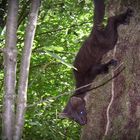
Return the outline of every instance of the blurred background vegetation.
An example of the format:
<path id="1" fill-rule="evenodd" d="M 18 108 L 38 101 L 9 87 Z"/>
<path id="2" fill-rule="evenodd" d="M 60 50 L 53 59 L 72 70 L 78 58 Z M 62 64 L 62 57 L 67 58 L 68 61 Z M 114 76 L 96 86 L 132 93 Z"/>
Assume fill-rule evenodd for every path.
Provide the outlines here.
<path id="1" fill-rule="evenodd" d="M 43 0 L 41 5 L 39 14 L 37 27 L 32 54 L 30 70 L 28 90 L 28 106 L 26 114 L 25 124 L 23 136 L 23 139 L 28 140 L 68 140 L 78 140 L 80 136 L 80 127 L 75 123 L 68 120 L 63 120 L 59 118 L 59 114 L 63 109 L 70 95 L 65 95 L 61 97 L 49 99 L 47 103 L 42 101 L 50 97 L 56 97 L 59 95 L 74 89 L 74 78 L 73 78 L 71 65 L 72 65 L 76 54 L 80 47 L 83 41 L 90 32 L 92 26 L 93 14 L 93 5 L 91 0 Z M 25 29 L 27 23 L 27 19 L 30 5 L 28 0 L 20 0 L 19 13 L 18 41 L 18 61 L 17 72 L 19 72 L 20 59 L 22 51 L 24 39 Z M 3 85 L 3 56 L 4 55 L 0 54 L 0 88 L 1 92 L 0 97 L 0 112 L 2 112 Z M 4 26 L 0 26 L 0 48 L 3 48 L 5 44 L 4 30 L 5 30 Z M 2 127 L 1 118 L 0 120 L 0 128 Z M 4 17 L 6 19 L 6 12 Z M 34 104 L 34 106 L 30 106 Z M 36 103 L 41 102 L 38 104 Z"/>

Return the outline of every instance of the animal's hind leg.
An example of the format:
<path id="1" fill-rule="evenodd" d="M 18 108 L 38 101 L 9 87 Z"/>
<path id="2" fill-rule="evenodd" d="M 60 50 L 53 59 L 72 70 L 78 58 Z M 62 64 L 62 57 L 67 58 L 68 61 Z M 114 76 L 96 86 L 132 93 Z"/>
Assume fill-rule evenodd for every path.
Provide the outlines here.
<path id="1" fill-rule="evenodd" d="M 130 18 L 133 14 L 133 10 L 129 8 L 128 8 L 126 12 L 117 16 L 116 19 L 116 20 L 118 23 L 119 24 L 129 24 Z"/>
<path id="2" fill-rule="evenodd" d="M 108 25 L 110 26 L 114 25 L 112 26 L 117 27 L 121 24 L 129 24 L 130 18 L 131 17 L 133 16 L 133 10 L 129 8 L 126 10 L 127 11 L 119 15 L 111 17 L 109 19 Z"/>

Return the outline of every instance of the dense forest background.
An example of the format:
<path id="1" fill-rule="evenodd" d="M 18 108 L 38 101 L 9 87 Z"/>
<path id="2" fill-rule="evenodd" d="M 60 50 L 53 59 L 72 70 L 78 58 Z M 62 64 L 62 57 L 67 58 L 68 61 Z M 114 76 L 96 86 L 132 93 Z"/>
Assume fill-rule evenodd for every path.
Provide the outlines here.
<path id="1" fill-rule="evenodd" d="M 107 3 L 107 14 L 104 23 L 106 23 L 108 15 L 118 14 L 130 6 L 134 9 L 136 14 L 132 20 L 130 26 L 121 27 L 119 31 L 120 35 L 119 41 L 117 45 L 118 48 L 114 55 L 114 50 L 107 55 L 104 60 L 115 56 L 119 61 L 119 64 L 123 63 L 126 68 L 118 79 L 117 81 L 113 81 L 105 87 L 93 92 L 93 94 L 86 98 L 89 100 L 87 105 L 89 116 L 88 114 L 89 123 L 81 130 L 81 126 L 69 120 L 59 118 L 59 114 L 63 109 L 74 87 L 74 80 L 72 72 L 73 67 L 72 66 L 74 58 L 82 43 L 89 34 L 93 25 L 93 10 L 94 8 L 92 0 L 43 0 L 39 9 L 36 31 L 33 43 L 30 68 L 28 80 L 27 101 L 27 105 L 25 117 L 25 121 L 22 138 L 25 140 L 79 140 L 80 138 L 84 140 L 103 139 L 110 139 L 112 135 L 114 139 L 122 139 L 131 140 L 135 139 L 138 140 L 140 136 L 139 132 L 140 112 L 140 108 L 139 83 L 140 77 L 139 70 L 140 58 L 139 54 L 140 50 L 139 47 L 140 43 L 139 20 L 140 22 L 139 7 L 140 3 L 136 0 L 133 3 L 128 0 L 121 1 L 111 0 Z M 28 31 L 26 27 L 28 23 L 28 18 L 30 11 L 31 3 L 38 0 L 20 0 L 19 2 L 17 32 L 17 51 L 16 84 L 19 85 L 20 71 L 20 67 L 22 59 L 23 48 L 24 48 L 25 35 Z M 0 4 L 0 70 L 0 128 L 2 131 L 2 118 L 4 95 L 4 89 L 5 85 L 4 80 L 4 61 L 2 48 L 4 48 L 6 43 L 5 39 L 6 37 L 5 33 L 7 13 L 7 0 L 1 0 Z M 111 113 L 111 118 L 107 129 L 106 110 L 110 102 L 112 90 L 115 92 L 115 99 Z M 97 85 L 102 82 L 104 77 L 98 77 L 97 81 Z M 16 87 L 16 96 L 18 92 L 18 87 Z M 111 75 L 111 72 L 107 77 L 108 79 Z"/>
<path id="2" fill-rule="evenodd" d="M 93 5 L 92 1 L 64 0 L 42 0 L 37 23 L 36 32 L 33 45 L 32 52 L 30 69 L 28 86 L 27 99 L 27 111 L 25 117 L 25 122 L 23 135 L 23 139 L 30 140 L 48 139 L 50 140 L 75 139 L 79 139 L 80 133 L 80 127 L 76 123 L 66 120 L 59 119 L 59 114 L 63 109 L 65 105 L 67 100 L 70 95 L 65 95 L 61 97 L 57 98 L 57 96 L 74 89 L 74 82 L 72 74 L 72 70 L 71 66 L 78 50 L 81 44 L 86 37 L 89 33 L 92 26 L 93 9 Z M 20 0 L 19 7 L 18 24 L 17 39 L 18 37 L 17 44 L 18 53 L 17 60 L 17 81 L 19 76 L 19 68 L 21 61 L 22 50 L 24 45 L 25 28 L 26 28 L 28 16 L 30 8 L 30 1 L 26 0 Z M 0 97 L 0 108 L 1 114 L 2 112 L 2 107 L 4 84 L 3 58 L 3 54 L 1 52 L 0 57 L 1 62 L 0 67 L 0 88 L 1 92 Z M 5 44 L 5 34 L 4 34 L 7 11 L 7 5 L 5 11 L 3 18 L 3 23 L 0 28 L 1 33 L 0 38 L 0 48 L 3 48 Z M 2 117 L 0 121 L 0 128 L 2 128 Z M 55 97 L 48 100 L 46 100 L 50 97 Z"/>

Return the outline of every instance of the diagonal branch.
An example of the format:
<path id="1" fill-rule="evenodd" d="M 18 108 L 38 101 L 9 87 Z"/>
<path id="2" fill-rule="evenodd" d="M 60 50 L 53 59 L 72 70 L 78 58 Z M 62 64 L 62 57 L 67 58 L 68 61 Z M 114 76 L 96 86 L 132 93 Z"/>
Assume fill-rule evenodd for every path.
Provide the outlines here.
<path id="1" fill-rule="evenodd" d="M 29 105 L 27 106 L 28 108 L 31 107 L 35 106 L 42 103 L 49 102 L 47 103 L 51 102 L 48 100 L 55 100 L 59 98 L 60 97 L 71 94 L 75 93 L 75 91 L 77 91 L 86 87 L 88 87 L 94 83 L 92 82 L 90 83 L 85 85 L 78 88 L 74 90 L 72 90 L 68 92 L 62 93 L 64 94 L 60 94 L 57 96 L 52 96 L 47 98 L 47 99 L 39 101 L 34 104 Z M 100 84 L 89 89 L 88 92 L 90 90 L 94 90 L 101 87 L 102 86 L 103 86 L 114 79 L 115 78 L 126 68 L 124 66 L 121 70 L 112 77 L 111 77 L 107 80 L 105 82 L 103 78 L 102 82 L 103 80 L 104 82 Z M 114 71 L 118 70 L 122 65 L 121 63 L 119 66 L 120 67 L 117 67 Z"/>

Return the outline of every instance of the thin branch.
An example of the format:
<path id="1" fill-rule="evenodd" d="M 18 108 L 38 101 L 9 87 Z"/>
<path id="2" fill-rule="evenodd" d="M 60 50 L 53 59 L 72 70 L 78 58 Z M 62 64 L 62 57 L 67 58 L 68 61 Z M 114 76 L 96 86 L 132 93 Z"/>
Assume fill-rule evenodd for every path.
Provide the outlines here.
<path id="1" fill-rule="evenodd" d="M 49 102 L 50 104 L 49 100 L 53 100 L 54 98 L 54 100 L 58 99 L 58 98 L 63 96 L 66 95 L 73 94 L 74 92 L 89 86 L 90 85 L 92 85 L 94 83 L 92 82 L 88 84 L 80 87 L 74 90 L 72 90 L 68 92 L 66 92 L 57 96 L 53 96 L 52 98 L 52 96 L 47 98 L 47 99 L 39 101 L 37 103 L 26 106 L 29 108 L 37 105 L 42 103 Z M 100 87 L 105 85 L 106 84 L 110 81 L 112 80 L 120 74 L 125 68 L 124 66 L 119 72 L 112 77 L 111 77 L 107 80 L 99 85 L 98 85 L 94 87 L 91 87 L 93 88 L 89 90 L 94 90 Z M 122 62 L 121 64 L 113 71 L 117 71 L 122 65 Z M 103 78 L 102 82 L 104 80 Z"/>
<path id="2" fill-rule="evenodd" d="M 30 4 L 30 2 L 32 1 L 28 0 L 23 6 L 21 10 L 21 13 L 18 15 L 20 15 L 18 19 L 18 28 L 19 26 L 22 22 L 27 16 L 29 13 L 29 7 L 27 10 L 27 8 Z"/>
<path id="3" fill-rule="evenodd" d="M 57 96 L 50 97 L 46 98 L 48 99 L 42 100 L 34 104 L 29 105 L 27 106 L 28 108 L 31 107 L 35 106 L 42 103 L 49 102 L 49 100 L 54 100 L 52 99 L 56 100 L 56 99 L 65 95 L 73 94 L 74 92 L 84 88 L 87 87 L 88 87 L 94 83 L 92 82 L 88 84 L 80 87 L 74 90 L 72 90 L 68 92 L 61 94 Z M 94 90 L 102 86 L 103 86 L 110 81 L 120 74 L 125 68 L 123 67 L 117 74 L 112 77 L 111 77 L 107 80 L 99 85 L 96 86 L 91 88 L 91 89 L 88 90 Z M 122 65 L 121 63 L 114 71 L 118 70 Z"/>
<path id="4" fill-rule="evenodd" d="M 47 68 L 51 65 L 53 65 L 62 64 L 59 62 L 50 62 L 46 64 L 46 60 L 40 63 L 41 64 L 34 65 L 30 67 L 31 70 L 39 67 L 39 68 L 43 67 L 43 70 Z M 38 73 L 39 75 L 41 74 L 39 73 Z"/>

